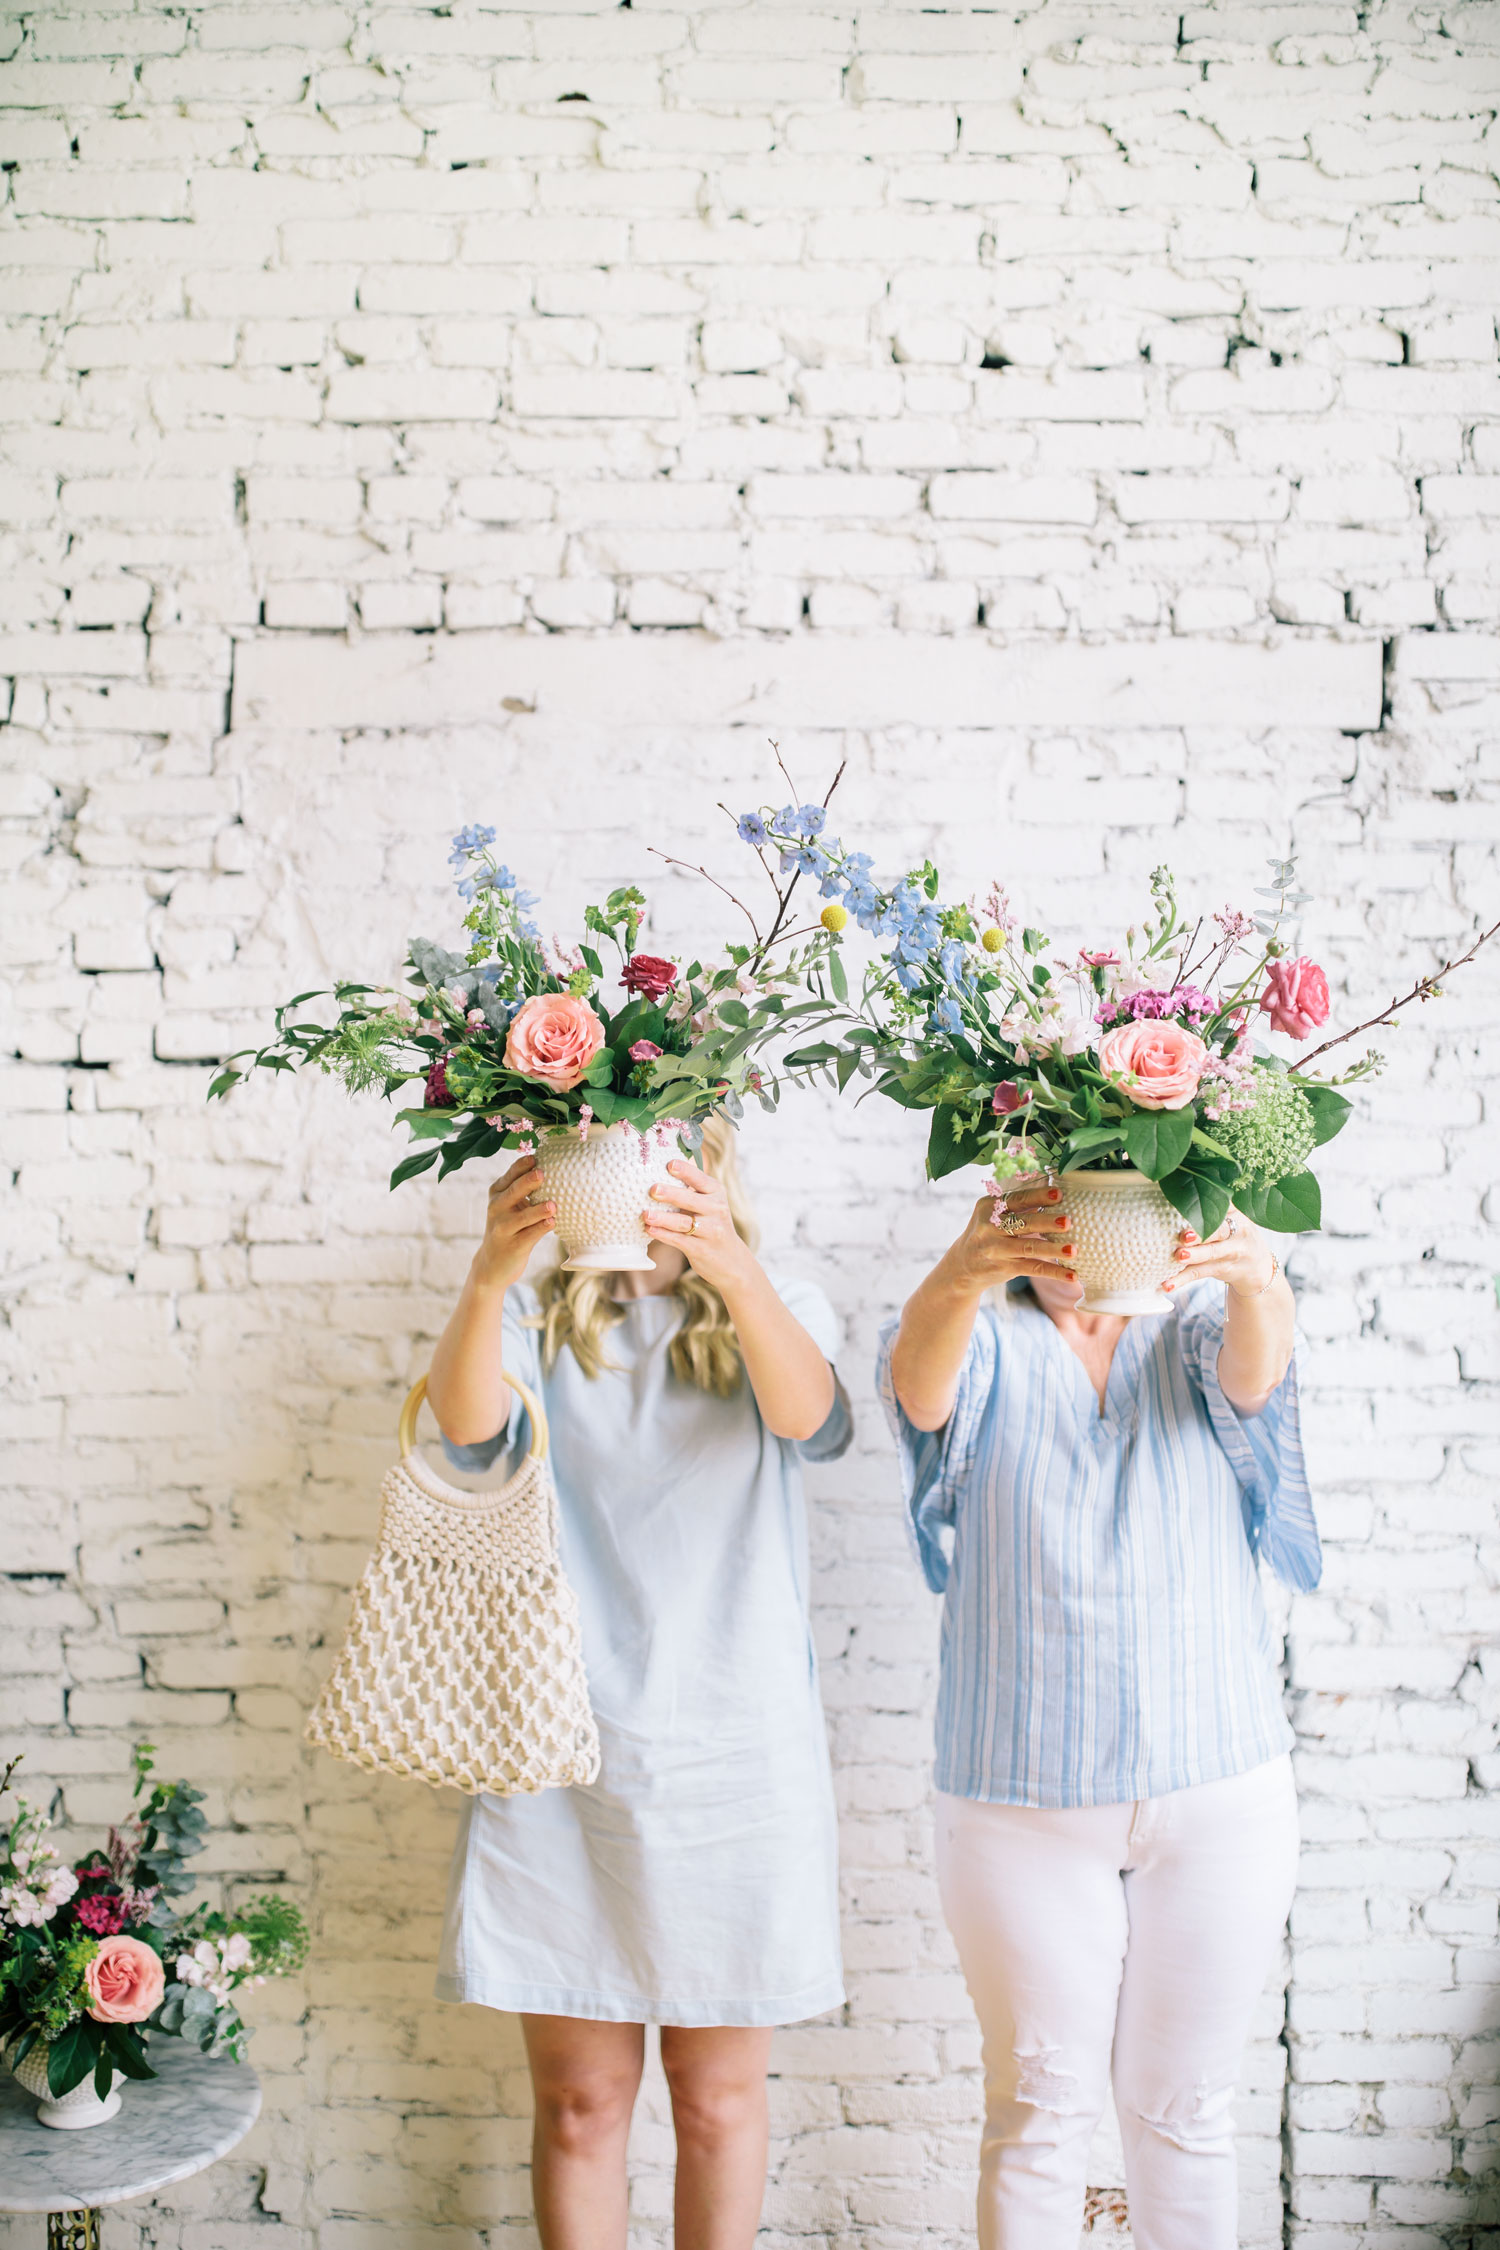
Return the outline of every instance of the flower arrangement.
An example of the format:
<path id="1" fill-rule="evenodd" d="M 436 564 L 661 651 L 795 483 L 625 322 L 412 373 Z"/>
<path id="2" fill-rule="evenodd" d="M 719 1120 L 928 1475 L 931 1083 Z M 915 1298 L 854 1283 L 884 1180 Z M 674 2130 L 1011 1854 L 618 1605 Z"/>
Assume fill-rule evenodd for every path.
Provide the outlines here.
<path id="1" fill-rule="evenodd" d="M 1500 925 L 1368 1021 L 1292 1059 L 1255 1039 L 1258 1028 L 1303 1046 L 1330 1017 L 1329 982 L 1318 964 L 1293 952 L 1284 931 L 1309 895 L 1296 891 L 1294 863 L 1273 861 L 1261 912 L 1225 908 L 1207 920 L 1184 921 L 1170 870 L 1151 874 L 1152 910 L 1117 949 L 1086 950 L 1059 961 L 1042 932 L 1022 925 L 998 886 L 984 907 L 940 904 L 938 873 L 930 862 L 883 890 L 869 878 L 867 858 L 828 850 L 817 864 L 821 885 L 883 943 L 842 1037 L 810 1043 L 785 1058 L 790 1074 L 830 1070 L 841 1089 L 857 1073 L 904 1107 L 932 1111 L 927 1168 L 934 1178 L 973 1162 L 991 1167 L 995 1184 L 1032 1169 L 1138 1170 L 1206 1240 L 1234 1206 L 1264 1227 L 1289 1233 L 1319 1226 L 1322 1198 L 1308 1159 L 1345 1125 L 1352 1105 L 1340 1088 L 1382 1067 L 1373 1050 L 1336 1076 L 1314 1076 L 1308 1066 L 1361 1032 L 1393 1023 L 1402 1006 L 1440 995 L 1442 978 L 1471 958 Z M 785 826 L 750 815 L 782 850 L 804 849 Z"/>
<path id="2" fill-rule="evenodd" d="M 134 1751 L 136 1813 L 109 1833 L 108 1848 L 66 1867 L 46 1839 L 51 1822 L 18 1793 L 16 1815 L 0 1834 L 0 2047 L 12 2068 L 43 2043 L 49 2092 L 58 2099 L 91 2075 L 99 2098 L 108 2096 L 114 2077 L 150 2079 L 146 2039 L 152 2030 L 191 2038 L 205 2053 L 242 2059 L 249 2035 L 234 1998 L 239 1989 L 297 1969 L 305 1956 L 308 1937 L 298 1908 L 276 1895 L 259 1896 L 231 1915 L 201 1907 L 184 1912 L 174 1903 L 193 1891 L 195 1879 L 184 1863 L 203 1848 L 202 1793 L 184 1783 L 152 1782 L 154 1748 L 140 1743 Z M 0 1797 L 8 1791 L 19 1760 L 0 1773 Z"/>
<path id="3" fill-rule="evenodd" d="M 495 829 L 471 824 L 455 835 L 450 853 L 470 940 L 465 952 L 449 951 L 422 937 L 408 942 L 411 993 L 347 982 L 333 985 L 334 1022 L 304 1021 L 301 1012 L 328 994 L 306 991 L 275 1010 L 276 1036 L 266 1047 L 230 1056 L 210 1084 L 210 1098 L 223 1096 L 256 1068 L 280 1071 L 312 1064 L 339 1077 L 352 1092 L 422 1083 L 422 1105 L 399 1112 L 417 1146 L 391 1173 L 392 1188 L 437 1164 L 441 1175 L 504 1149 L 533 1150 L 539 1133 L 625 1124 L 640 1135 L 696 1137 L 704 1119 L 718 1111 L 738 1119 L 748 1094 L 774 1109 L 778 1080 L 756 1057 L 806 1016 L 825 1013 L 825 975 L 838 935 L 827 919 L 795 927 L 791 903 L 804 869 L 790 864 L 774 882 L 777 905 L 766 929 L 737 898 L 752 933 L 709 959 L 676 960 L 637 949 L 648 900 L 632 885 L 586 907 L 579 943 L 546 942 L 531 913 L 538 901 L 494 855 Z M 799 809 L 809 831 L 826 819 L 827 798 Z M 605 947 L 618 957 L 612 972 L 606 968 Z"/>

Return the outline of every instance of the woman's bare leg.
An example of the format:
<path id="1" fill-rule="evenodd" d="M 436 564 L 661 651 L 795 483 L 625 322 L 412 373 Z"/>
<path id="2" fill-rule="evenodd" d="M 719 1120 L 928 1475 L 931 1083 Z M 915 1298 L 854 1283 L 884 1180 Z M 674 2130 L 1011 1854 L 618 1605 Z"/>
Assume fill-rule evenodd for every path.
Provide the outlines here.
<path id="1" fill-rule="evenodd" d="M 676 2136 L 675 2250 L 753 2250 L 764 2195 L 768 2140 L 766 2078 L 772 2034 L 769 2029 L 729 2027 L 662 2027 L 661 2057 L 670 2092 Z"/>
<path id="2" fill-rule="evenodd" d="M 543 2250 L 626 2250 L 628 2218 L 627 2139 L 644 2063 L 644 2031 L 642 2025 L 528 2014 L 521 2018 L 535 2095 L 532 2171 L 533 2200 Z"/>

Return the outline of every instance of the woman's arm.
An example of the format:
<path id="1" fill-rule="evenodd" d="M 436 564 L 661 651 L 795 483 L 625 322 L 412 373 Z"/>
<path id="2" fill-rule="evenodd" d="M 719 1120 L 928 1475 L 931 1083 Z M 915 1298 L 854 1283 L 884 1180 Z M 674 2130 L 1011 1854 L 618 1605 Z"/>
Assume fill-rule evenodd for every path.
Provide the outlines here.
<path id="1" fill-rule="evenodd" d="M 505 1291 L 521 1276 L 536 1244 L 552 1231 L 556 1207 L 550 1203 L 532 1205 L 526 1200 L 538 1185 L 535 1157 L 521 1157 L 490 1189 L 485 1233 L 457 1304 L 436 1347 L 427 1379 L 427 1396 L 445 1436 L 454 1444 L 484 1443 L 506 1428 L 510 1413 L 511 1391 L 501 1372 Z"/>
<path id="2" fill-rule="evenodd" d="M 905 1416 L 918 1430 L 935 1431 L 946 1423 L 953 1409 L 959 1376 L 984 1292 L 1016 1276 L 1071 1276 L 1073 1249 L 1065 1217 L 1056 1214 L 1063 1190 L 1042 1180 L 1028 1179 L 1009 1187 L 1002 1206 L 986 1196 L 976 1204 L 964 1231 L 905 1305 L 890 1364 L 893 1385 Z M 995 1223 L 1003 1210 L 1024 1215 L 1026 1229 L 1007 1233 Z"/>
<path id="3" fill-rule="evenodd" d="M 1259 1415 L 1283 1380 L 1291 1360 L 1294 1341 L 1294 1299 L 1276 1257 L 1260 1230 L 1241 1214 L 1232 1210 L 1222 1227 L 1205 1243 L 1190 1229 L 1181 1230 L 1177 1279 L 1221 1278 L 1227 1285 L 1224 1336 L 1218 1362 L 1219 1384 L 1232 1407 L 1242 1416 Z M 1176 1283 L 1163 1284 L 1169 1292 Z"/>
<path id="4" fill-rule="evenodd" d="M 669 1167 L 670 1181 L 650 1191 L 657 1205 L 643 1214 L 649 1235 L 681 1252 L 695 1271 L 719 1290 L 735 1329 L 745 1367 L 763 1422 L 774 1435 L 787 1440 L 808 1440 L 824 1425 L 835 1399 L 833 1371 L 819 1346 L 783 1303 L 752 1251 L 735 1230 L 721 1183 L 692 1163 L 675 1159 Z"/>

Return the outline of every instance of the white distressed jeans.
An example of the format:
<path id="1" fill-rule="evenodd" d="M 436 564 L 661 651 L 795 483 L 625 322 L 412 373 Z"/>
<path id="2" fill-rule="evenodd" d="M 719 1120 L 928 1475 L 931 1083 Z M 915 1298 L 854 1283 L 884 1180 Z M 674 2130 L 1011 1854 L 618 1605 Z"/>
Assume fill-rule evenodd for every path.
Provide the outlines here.
<path id="1" fill-rule="evenodd" d="M 978 2208 L 980 2250 L 1077 2250 L 1082 2225 L 1087 2151 L 1112 2078 L 1124 2146 L 1131 2227 L 1137 2250 L 1234 2250 L 1238 2240 L 1232 2100 L 1247 2034 L 1294 1891 L 1298 1848 L 1296 1800 L 1289 1757 L 1246 1773 L 1138 1802 L 1055 1811 L 941 1796 L 937 1800 L 937 1868 L 942 1900 L 983 2035 L 986 2104 Z"/>

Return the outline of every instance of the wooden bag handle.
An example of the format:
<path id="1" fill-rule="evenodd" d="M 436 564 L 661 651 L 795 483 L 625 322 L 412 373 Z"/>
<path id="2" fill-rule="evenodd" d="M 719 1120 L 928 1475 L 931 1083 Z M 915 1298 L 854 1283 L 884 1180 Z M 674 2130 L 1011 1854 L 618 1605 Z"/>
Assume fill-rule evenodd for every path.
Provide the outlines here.
<path id="1" fill-rule="evenodd" d="M 502 1370 L 506 1382 L 520 1399 L 527 1412 L 532 1432 L 529 1454 L 531 1458 L 545 1458 L 549 1448 L 549 1432 L 546 1412 L 541 1402 L 526 1384 Z M 413 1385 L 403 1405 L 398 1423 L 398 1446 L 401 1459 L 405 1459 L 414 1449 L 418 1415 L 427 1390 L 427 1379 L 425 1375 Z"/>

